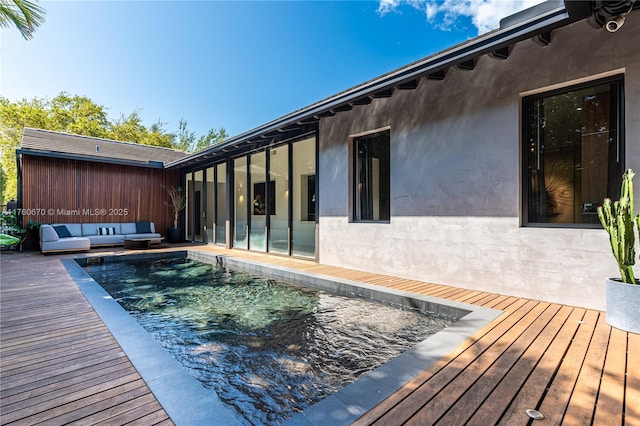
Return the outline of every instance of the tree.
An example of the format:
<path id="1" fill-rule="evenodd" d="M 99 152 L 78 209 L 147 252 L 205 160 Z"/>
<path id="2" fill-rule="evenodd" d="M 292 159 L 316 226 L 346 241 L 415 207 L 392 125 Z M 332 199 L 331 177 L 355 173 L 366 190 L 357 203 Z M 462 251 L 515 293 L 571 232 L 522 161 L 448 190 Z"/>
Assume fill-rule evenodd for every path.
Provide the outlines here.
<path id="1" fill-rule="evenodd" d="M 185 151 L 189 151 L 191 147 L 195 145 L 196 141 L 196 136 L 195 132 L 192 132 L 187 129 L 188 122 L 183 118 L 179 121 L 179 125 L 177 137 L 176 147 L 181 150 Z"/>
<path id="2" fill-rule="evenodd" d="M 188 123 L 184 118 L 179 121 L 179 127 L 177 135 L 176 148 L 184 151 L 193 152 L 199 151 L 213 145 L 219 143 L 228 138 L 228 134 L 224 128 L 220 127 L 218 130 L 210 129 L 207 134 L 197 138 L 195 132 L 192 132 L 187 129 Z"/>
<path id="3" fill-rule="evenodd" d="M 0 27 L 8 28 L 12 23 L 20 32 L 26 40 L 32 39 L 32 34 L 40 24 L 44 22 L 44 9 L 32 1 L 26 0 L 0 0 Z"/>
<path id="4" fill-rule="evenodd" d="M 8 199 L 16 197 L 17 191 L 17 178 L 15 149 L 19 147 L 21 140 L 24 127 L 47 128 L 49 123 L 48 114 L 46 111 L 46 101 L 37 98 L 30 101 L 24 100 L 12 103 L 7 99 L 0 97 L 0 162 L 6 174 L 6 180 L 4 196 Z"/>
<path id="5" fill-rule="evenodd" d="M 7 181 L 7 177 L 5 172 L 4 169 L 0 163 L 0 205 L 4 205 L 4 194 L 6 186 Z"/>
<path id="6" fill-rule="evenodd" d="M 200 137 L 195 145 L 190 151 L 193 152 L 199 151 L 221 142 L 228 138 L 228 134 L 224 128 L 220 127 L 218 130 L 210 129 L 206 135 Z"/>
<path id="7" fill-rule="evenodd" d="M 106 111 L 104 107 L 95 103 L 87 97 L 75 95 L 71 96 L 65 92 L 62 92 L 51 101 L 49 118 L 50 120 L 48 130 L 60 131 L 75 134 L 103 138 L 109 137 L 109 122 Z"/>
<path id="8" fill-rule="evenodd" d="M 168 133 L 164 130 L 164 126 L 167 125 L 159 120 L 157 122 L 151 125 L 144 139 L 139 143 L 156 146 L 168 148 L 175 148 L 174 142 L 175 138 L 175 135 L 171 133 Z"/>
<path id="9" fill-rule="evenodd" d="M 137 111 L 135 111 L 127 116 L 121 115 L 121 117 L 110 124 L 109 129 L 110 138 L 114 140 L 129 142 L 140 143 L 145 139 L 147 132 L 146 127 L 142 124 L 142 120 Z"/>
<path id="10" fill-rule="evenodd" d="M 159 120 L 147 128 L 143 123 L 137 110 L 127 116 L 123 115 L 113 121 L 109 120 L 105 107 L 84 96 L 72 95 L 62 92 L 51 100 L 39 98 L 28 99 L 12 102 L 0 95 L 0 163 L 6 175 L 4 190 L 5 199 L 15 198 L 17 191 L 15 150 L 20 146 L 24 127 L 28 127 L 135 143 L 145 144 L 188 151 L 198 150 L 219 142 L 228 136 L 223 127 L 218 130 L 211 130 L 204 136 L 197 138 L 196 134 L 188 130 L 186 119 L 180 119 L 177 135 L 164 129 L 166 124 Z"/>

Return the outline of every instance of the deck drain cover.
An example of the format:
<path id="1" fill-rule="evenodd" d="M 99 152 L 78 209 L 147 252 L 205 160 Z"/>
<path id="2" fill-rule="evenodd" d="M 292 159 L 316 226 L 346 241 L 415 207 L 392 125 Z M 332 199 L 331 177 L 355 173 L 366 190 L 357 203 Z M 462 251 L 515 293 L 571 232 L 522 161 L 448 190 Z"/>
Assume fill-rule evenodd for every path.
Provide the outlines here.
<path id="1" fill-rule="evenodd" d="M 540 420 L 544 419 L 544 415 L 538 411 L 533 409 L 527 409 L 526 412 L 527 415 L 531 418 L 535 420 Z"/>

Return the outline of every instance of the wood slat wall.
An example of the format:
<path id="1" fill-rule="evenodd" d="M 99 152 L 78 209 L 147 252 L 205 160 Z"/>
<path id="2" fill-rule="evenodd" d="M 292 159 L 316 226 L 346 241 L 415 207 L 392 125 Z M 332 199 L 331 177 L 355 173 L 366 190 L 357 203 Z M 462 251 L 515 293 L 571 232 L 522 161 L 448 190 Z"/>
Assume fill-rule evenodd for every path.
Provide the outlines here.
<path id="1" fill-rule="evenodd" d="M 178 171 L 83 161 L 23 155 L 22 160 L 22 213 L 23 227 L 31 220 L 41 223 L 96 223 L 153 221 L 157 231 L 164 235 L 168 227 L 172 226 L 172 216 L 166 187 L 180 184 L 180 175 Z M 37 242 L 27 241 L 26 248 L 37 248 Z"/>

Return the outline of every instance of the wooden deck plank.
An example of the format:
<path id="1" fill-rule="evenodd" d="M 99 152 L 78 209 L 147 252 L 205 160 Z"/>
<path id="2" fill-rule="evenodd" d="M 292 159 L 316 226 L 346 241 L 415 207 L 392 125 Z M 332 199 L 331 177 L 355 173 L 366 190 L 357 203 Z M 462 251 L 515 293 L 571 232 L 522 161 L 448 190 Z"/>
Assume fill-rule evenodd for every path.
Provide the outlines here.
<path id="1" fill-rule="evenodd" d="M 113 343 L 111 339 L 107 336 L 96 336 L 91 339 L 83 339 L 82 341 L 68 342 L 57 347 L 52 347 L 38 348 L 32 347 L 29 353 L 25 354 L 19 350 L 10 355 L 3 353 L 2 361 L 0 359 L 0 368 L 8 367 L 16 363 L 24 362 L 25 363 L 42 359 L 49 359 L 58 356 L 64 356 L 67 352 L 72 353 L 85 350 L 86 346 L 101 346 Z"/>
<path id="2" fill-rule="evenodd" d="M 121 358 L 118 362 L 100 363 L 96 363 L 84 368 L 74 370 L 61 374 L 55 374 L 45 378 L 31 377 L 20 382 L 3 380 L 2 395 L 2 404 L 12 396 L 27 392 L 33 392 L 39 389 L 49 387 L 66 386 L 70 383 L 74 383 L 75 380 L 85 380 L 96 375 L 102 374 L 121 369 L 130 369 L 130 365 L 126 358 Z"/>
<path id="3" fill-rule="evenodd" d="M 508 391 L 514 391 L 513 387 L 517 382 L 512 381 L 506 382 L 505 379 L 545 328 L 557 318 L 557 314 L 560 309 L 560 305 L 547 305 L 539 304 L 540 308 L 545 309 L 527 325 L 522 319 L 517 325 L 523 328 L 521 333 L 513 327 L 510 331 L 515 332 L 515 340 L 505 349 L 497 347 L 492 348 L 494 352 L 488 351 L 482 356 L 495 357 L 495 362 L 474 382 L 469 385 L 463 395 L 451 404 L 446 414 L 448 422 L 453 422 L 457 424 L 467 424 L 472 416 L 477 412 L 503 412 L 510 401 L 508 397 L 509 393 L 502 394 L 500 398 L 486 401 L 489 395 L 502 383 L 507 383 L 509 387 Z M 510 337 L 505 334 L 504 339 L 507 345 Z M 533 309 L 529 315 L 536 314 Z M 517 381 L 517 376 L 512 378 Z"/>
<path id="4" fill-rule="evenodd" d="M 606 345 L 607 353 L 600 387 L 596 404 L 593 425 L 606 424 L 623 424 L 624 400 L 624 390 L 626 362 L 627 333 L 611 327 L 611 332 L 609 340 Z M 617 350 L 622 348 L 626 350 Z"/>
<path id="5" fill-rule="evenodd" d="M 596 402 L 600 384 L 611 327 L 607 325 L 605 320 L 604 315 L 599 315 L 595 329 L 588 347 L 587 353 L 578 376 L 562 422 L 568 425 L 578 425 L 591 424 L 595 410 Z"/>
<path id="6" fill-rule="evenodd" d="M 21 419 L 21 411 L 27 411 L 33 413 L 39 413 L 53 410 L 62 405 L 70 403 L 80 399 L 91 397 L 93 395 L 134 382 L 140 383 L 141 377 L 135 373 L 130 373 L 125 375 L 92 378 L 76 385 L 63 388 L 56 391 L 25 399 L 12 404 L 3 405 L 3 421 L 13 421 Z"/>
<path id="7" fill-rule="evenodd" d="M 560 365 L 573 341 L 581 322 L 588 311 L 581 309 L 574 309 L 560 331 L 544 354 L 542 358 L 528 378 L 525 384 L 520 390 L 501 419 L 500 424 L 506 426 L 510 425 L 525 424 L 531 420 L 524 414 L 526 409 L 539 409 L 549 385 L 555 377 Z"/>
<path id="8" fill-rule="evenodd" d="M 640 334 L 627 333 L 628 340 L 627 353 L 627 374 L 625 390 L 625 407 L 624 414 L 625 424 L 632 425 L 640 425 Z"/>
<path id="9" fill-rule="evenodd" d="M 580 323 L 577 331 L 552 382 L 550 383 L 549 388 L 540 406 L 539 411 L 549 418 L 561 423 L 569 403 L 572 392 L 586 356 L 588 348 L 598 320 L 599 313 L 594 311 L 587 311 L 584 318 Z"/>
<path id="10" fill-rule="evenodd" d="M 33 424 L 44 421 L 48 424 L 60 424 L 106 411 L 106 407 L 117 406 L 117 412 L 138 413 L 132 418 L 130 414 L 111 417 L 112 424 L 124 424 L 132 419 L 150 416 L 158 422 L 172 423 L 113 337 L 67 273 L 57 257 L 45 257 L 38 255 L 0 256 L 2 272 L 0 279 L 0 408 L 2 424 Z M 140 411 L 133 400 L 145 395 L 147 407 Z"/>
<path id="11" fill-rule="evenodd" d="M 7 377 L 15 375 L 19 375 L 52 367 L 58 368 L 66 364 L 95 355 L 101 354 L 108 351 L 117 351 L 120 349 L 116 342 L 106 342 L 101 345 L 87 347 L 83 350 L 70 351 L 66 354 L 61 354 L 55 357 L 48 357 L 44 359 L 30 360 L 25 360 L 25 362 L 19 364 L 17 363 L 3 369 L 3 374 Z"/>
<path id="12" fill-rule="evenodd" d="M 385 425 L 393 425 L 396 421 L 401 423 L 409 419 L 442 389 L 488 348 L 502 335 L 533 308 L 537 303 L 532 301 L 528 302 L 521 299 L 514 299 L 514 303 L 523 308 L 513 315 L 504 315 L 493 321 L 491 325 L 484 328 L 466 340 L 456 349 L 437 361 L 402 388 L 379 404 L 355 422 L 356 425 L 376 424 Z"/>
<path id="13" fill-rule="evenodd" d="M 130 369 L 126 368 L 126 364 L 122 363 L 120 366 L 106 370 L 101 370 L 99 375 L 86 374 L 69 379 L 26 390 L 3 399 L 3 413 L 8 412 L 15 411 L 14 407 L 19 407 L 18 404 L 25 401 L 32 405 L 63 396 L 68 393 L 77 391 L 81 389 L 85 389 L 105 383 L 112 380 L 116 381 L 123 377 L 129 376 L 131 379 L 135 379 L 137 373 L 133 373 Z"/>
<path id="14" fill-rule="evenodd" d="M 543 303 L 529 302 L 535 305 L 499 336 L 483 352 L 473 359 L 469 358 L 465 364 L 460 366 L 460 372 L 454 380 L 447 385 L 447 392 L 441 392 L 424 404 L 419 411 L 413 414 L 407 424 L 414 425 L 434 424 L 443 417 L 448 410 L 460 401 L 470 402 L 472 408 L 481 401 L 465 400 L 463 397 L 467 391 L 474 393 L 470 389 L 481 376 L 485 374 L 501 355 L 505 354 L 512 345 L 513 341 L 523 334 L 545 311 L 549 305 Z M 456 410 L 452 419 L 447 418 L 455 424 L 463 424 L 464 421 L 460 422 L 456 415 L 464 416 L 462 410 Z M 516 361 L 506 357 L 504 364 Z M 482 390 L 479 397 L 483 397 Z M 471 394 L 470 398 L 475 397 Z"/>
<path id="15" fill-rule="evenodd" d="M 69 424 L 87 425 L 100 424 L 127 424 L 149 415 L 150 412 L 155 413 L 161 408 L 155 399 L 152 394 L 145 394 L 131 400 L 129 404 L 118 404 L 77 420 L 69 422 Z M 155 403 L 155 406 L 148 405 Z M 146 420 L 151 420 L 148 416 Z"/>
<path id="16" fill-rule="evenodd" d="M 518 359 L 516 363 L 501 379 L 482 404 L 468 421 L 468 425 L 483 426 L 497 424 L 514 396 L 519 394 L 524 383 L 531 374 L 535 374 L 536 367 L 552 342 L 573 311 L 570 307 L 562 306 L 539 334 L 530 344 L 522 356 Z M 521 414 L 524 420 L 524 410 Z"/>
<path id="17" fill-rule="evenodd" d="M 142 380 L 135 382 L 131 382 L 103 392 L 99 395 L 91 395 L 54 408 L 48 411 L 35 414 L 26 418 L 25 420 L 33 423 L 44 422 L 58 424 L 65 424 L 83 419 L 83 418 L 116 406 L 121 405 L 125 408 L 131 409 L 138 406 L 134 400 L 146 394 L 151 394 Z"/>

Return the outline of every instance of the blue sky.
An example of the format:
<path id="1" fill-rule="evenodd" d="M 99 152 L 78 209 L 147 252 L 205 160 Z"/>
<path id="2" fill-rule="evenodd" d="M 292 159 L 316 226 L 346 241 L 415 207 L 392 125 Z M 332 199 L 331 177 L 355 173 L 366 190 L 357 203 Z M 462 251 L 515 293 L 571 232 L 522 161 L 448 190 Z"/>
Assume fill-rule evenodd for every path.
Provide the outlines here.
<path id="1" fill-rule="evenodd" d="M 112 119 L 138 111 L 147 126 L 161 119 L 168 131 L 176 131 L 179 119 L 187 119 L 190 129 L 200 135 L 212 128 L 224 127 L 233 136 L 392 70 L 452 46 L 497 26 L 499 18 L 541 1 L 537 0 L 362 0 L 357 1 L 49 1 L 40 3 L 46 10 L 46 20 L 30 41 L 24 40 L 14 28 L 0 30 L 0 95 L 14 101 L 23 98 L 52 98 L 62 91 L 85 96 L 106 107 Z"/>

